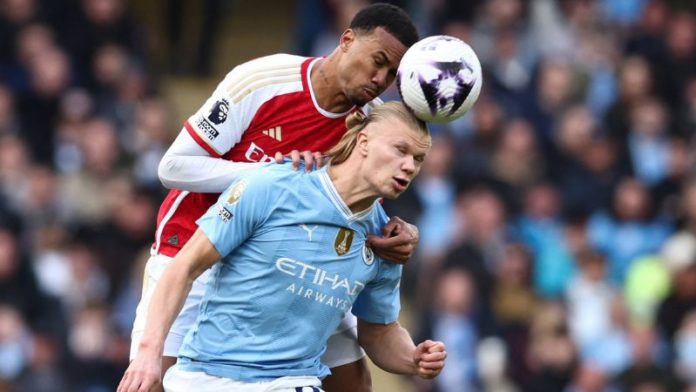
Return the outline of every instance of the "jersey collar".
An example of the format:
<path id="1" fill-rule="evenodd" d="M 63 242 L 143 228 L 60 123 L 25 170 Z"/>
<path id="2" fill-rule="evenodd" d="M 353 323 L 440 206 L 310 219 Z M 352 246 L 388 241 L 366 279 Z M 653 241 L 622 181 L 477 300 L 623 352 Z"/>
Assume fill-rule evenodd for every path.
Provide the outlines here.
<path id="1" fill-rule="evenodd" d="M 343 215 L 345 219 L 351 222 L 360 220 L 370 215 L 373 210 L 375 205 L 379 201 L 375 201 L 371 206 L 364 210 L 357 213 L 352 213 L 351 211 L 339 194 L 328 174 L 328 164 L 318 172 L 318 175 L 323 188 L 329 198 L 334 206 Z"/>
<path id="2" fill-rule="evenodd" d="M 342 113 L 336 113 L 330 112 L 320 107 L 318 103 L 312 86 L 311 77 L 311 71 L 313 67 L 321 58 L 310 58 L 305 61 L 302 65 L 302 76 L 303 86 L 309 93 L 311 97 L 313 104 L 315 108 L 319 113 L 325 117 L 333 119 L 344 117 L 346 116 L 356 108 L 354 107 L 349 109 L 349 110 Z"/>

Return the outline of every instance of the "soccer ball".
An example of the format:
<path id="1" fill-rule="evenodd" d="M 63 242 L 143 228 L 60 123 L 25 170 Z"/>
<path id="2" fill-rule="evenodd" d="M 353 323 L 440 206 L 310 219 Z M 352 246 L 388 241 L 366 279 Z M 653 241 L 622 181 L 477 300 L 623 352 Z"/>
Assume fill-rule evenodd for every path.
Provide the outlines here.
<path id="1" fill-rule="evenodd" d="M 401 60 L 397 73 L 396 85 L 403 102 L 417 117 L 424 121 L 441 123 L 453 121 L 467 112 L 478 99 L 482 83 L 482 78 L 480 62 L 471 47 L 458 38 L 442 35 L 422 39 L 409 48 Z"/>

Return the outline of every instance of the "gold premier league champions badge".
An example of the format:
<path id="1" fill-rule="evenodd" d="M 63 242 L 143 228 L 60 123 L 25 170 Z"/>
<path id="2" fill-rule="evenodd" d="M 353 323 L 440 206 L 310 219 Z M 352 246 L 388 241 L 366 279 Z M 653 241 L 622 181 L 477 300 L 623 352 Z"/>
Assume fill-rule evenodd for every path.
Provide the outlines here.
<path id="1" fill-rule="evenodd" d="M 346 254 L 350 249 L 354 237 L 354 233 L 352 230 L 341 227 L 339 230 L 334 242 L 334 247 L 336 252 L 338 256 L 342 256 Z"/>
<path id="2" fill-rule="evenodd" d="M 230 192 L 229 196 L 227 200 L 227 204 L 233 204 L 237 202 L 240 198 L 245 189 L 247 188 L 248 182 L 246 179 L 242 179 L 242 180 L 238 182 Z"/>

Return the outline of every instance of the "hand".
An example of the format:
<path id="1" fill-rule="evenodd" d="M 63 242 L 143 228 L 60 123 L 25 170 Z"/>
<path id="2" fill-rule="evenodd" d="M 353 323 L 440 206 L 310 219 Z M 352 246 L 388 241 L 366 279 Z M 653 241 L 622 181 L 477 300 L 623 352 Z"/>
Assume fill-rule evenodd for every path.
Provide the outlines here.
<path id="1" fill-rule="evenodd" d="M 417 346 L 413 356 L 414 362 L 417 368 L 415 373 L 420 377 L 426 379 L 432 379 L 439 375 L 444 367 L 444 363 L 447 356 L 444 343 L 439 341 L 426 340 Z"/>
<path id="2" fill-rule="evenodd" d="M 419 232 L 417 227 L 406 222 L 397 217 L 392 217 L 388 223 L 383 227 L 383 236 L 368 235 L 367 240 L 369 244 L 379 256 L 387 260 L 401 264 L 405 264 L 407 260 L 412 257 L 419 239 Z"/>
<path id="3" fill-rule="evenodd" d="M 147 392 L 161 384 L 161 358 L 157 356 L 140 355 L 140 354 L 131 362 L 124 375 L 118 387 L 117 392 Z"/>
<path id="4" fill-rule="evenodd" d="M 292 161 L 292 165 L 294 170 L 298 170 L 302 159 L 305 163 L 305 171 L 310 172 L 315 169 L 314 165 L 316 164 L 316 169 L 321 168 L 324 164 L 324 156 L 319 152 L 315 152 L 307 151 L 299 152 L 298 150 L 294 150 L 289 154 L 287 154 L 287 157 L 290 157 Z M 286 156 L 279 152 L 276 152 L 275 157 L 276 163 L 283 164 Z"/>

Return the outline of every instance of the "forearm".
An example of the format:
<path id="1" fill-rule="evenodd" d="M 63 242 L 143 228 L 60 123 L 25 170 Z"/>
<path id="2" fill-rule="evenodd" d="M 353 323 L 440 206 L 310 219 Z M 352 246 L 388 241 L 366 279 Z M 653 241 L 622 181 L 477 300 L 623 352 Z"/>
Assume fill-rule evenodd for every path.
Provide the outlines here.
<path id="1" fill-rule="evenodd" d="M 371 360 L 382 369 L 391 373 L 402 374 L 417 374 L 418 369 L 414 361 L 414 353 L 416 348 L 410 335 L 407 330 L 400 326 L 397 322 L 386 325 L 380 325 L 372 324 L 359 320 L 358 337 L 359 343 L 365 350 Z"/>
<path id="2" fill-rule="evenodd" d="M 231 184 L 243 175 L 264 165 L 266 163 L 248 162 L 234 162 L 208 156 L 191 156 L 166 154 L 160 163 L 158 170 L 159 179 L 165 187 L 205 193 L 221 193 Z"/>
<path id="3" fill-rule="evenodd" d="M 171 326 L 180 311 L 191 288 L 194 278 L 186 266 L 172 261 L 170 265 L 166 268 L 157 284 L 156 288 L 150 303 L 144 332 L 139 347 L 139 352 L 146 353 L 158 356 L 162 355 L 164 342 Z"/>

